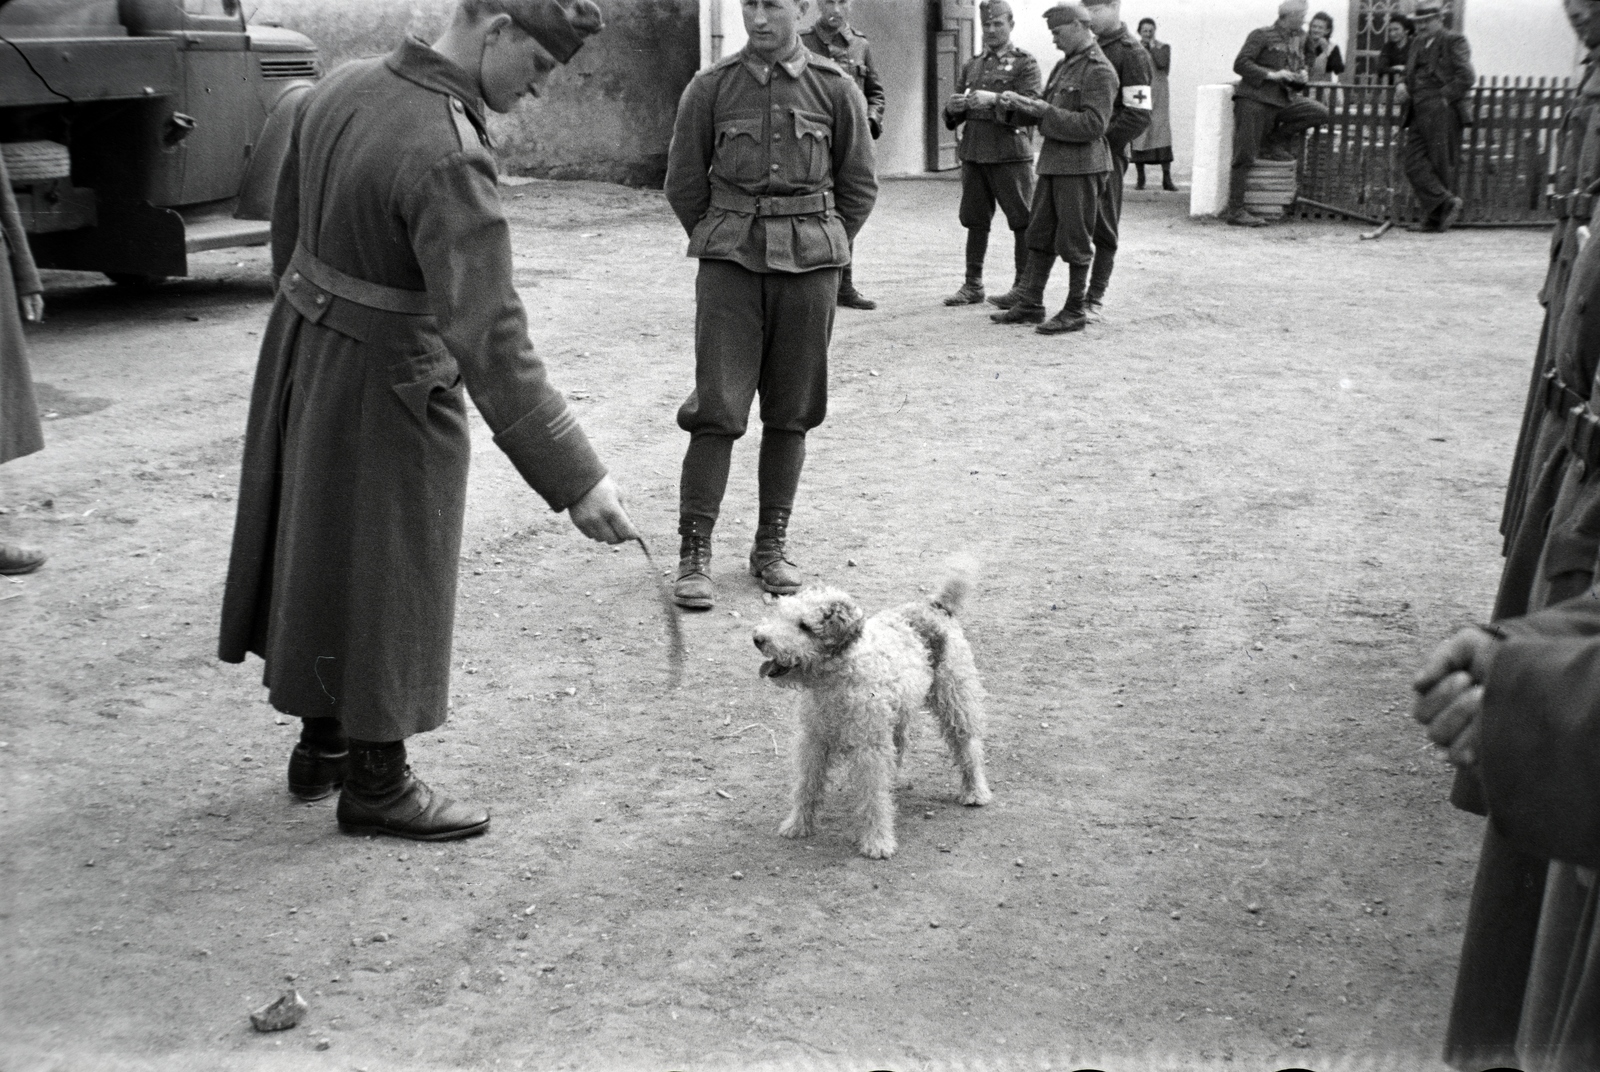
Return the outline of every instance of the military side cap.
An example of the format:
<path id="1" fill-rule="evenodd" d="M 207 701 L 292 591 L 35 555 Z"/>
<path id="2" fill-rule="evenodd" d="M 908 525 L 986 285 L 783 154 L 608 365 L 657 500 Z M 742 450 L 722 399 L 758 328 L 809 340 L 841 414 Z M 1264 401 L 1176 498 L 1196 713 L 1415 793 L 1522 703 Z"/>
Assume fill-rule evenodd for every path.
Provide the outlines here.
<path id="1" fill-rule="evenodd" d="M 567 64 L 582 46 L 586 38 L 601 31 L 604 25 L 601 9 L 591 0 L 571 0 L 566 5 L 555 0 L 520 0 L 509 7 L 514 20 L 521 29 L 532 37 L 561 63 Z"/>
<path id="2" fill-rule="evenodd" d="M 1116 1 L 1114 0 L 1079 0 L 1084 7 L 1095 7 L 1107 5 Z"/>
<path id="3" fill-rule="evenodd" d="M 1416 5 L 1413 15 L 1413 19 L 1422 19 L 1442 16 L 1442 4 L 1436 0 L 1421 0 Z"/>
<path id="4" fill-rule="evenodd" d="M 1074 22 L 1088 23 L 1088 13 L 1081 3 L 1059 3 L 1050 8 L 1043 14 L 1048 28 L 1052 30 L 1061 25 Z"/>
<path id="5" fill-rule="evenodd" d="M 1012 7 L 1006 0 L 984 0 L 979 6 L 980 18 L 981 22 L 996 17 L 1010 17 L 1014 19 Z"/>

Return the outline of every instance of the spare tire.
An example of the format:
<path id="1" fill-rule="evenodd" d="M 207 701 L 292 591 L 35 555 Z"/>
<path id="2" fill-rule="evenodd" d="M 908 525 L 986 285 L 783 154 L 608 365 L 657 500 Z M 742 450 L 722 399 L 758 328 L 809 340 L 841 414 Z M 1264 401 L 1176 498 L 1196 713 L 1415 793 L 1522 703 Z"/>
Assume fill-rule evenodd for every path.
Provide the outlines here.
<path id="1" fill-rule="evenodd" d="M 9 179 L 14 186 L 69 177 L 71 170 L 70 153 L 67 146 L 53 141 L 38 140 L 0 144 L 0 150 Z"/>

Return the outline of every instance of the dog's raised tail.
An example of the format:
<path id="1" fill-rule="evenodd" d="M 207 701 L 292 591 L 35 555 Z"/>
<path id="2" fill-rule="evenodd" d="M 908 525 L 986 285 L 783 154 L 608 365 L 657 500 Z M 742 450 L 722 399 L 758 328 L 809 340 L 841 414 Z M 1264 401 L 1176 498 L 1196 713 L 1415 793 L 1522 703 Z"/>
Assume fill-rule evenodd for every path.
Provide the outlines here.
<path id="1" fill-rule="evenodd" d="M 930 602 L 952 617 L 958 616 L 972 586 L 977 570 L 977 560 L 968 554 L 957 554 L 946 562 L 944 578 L 938 591 Z"/>

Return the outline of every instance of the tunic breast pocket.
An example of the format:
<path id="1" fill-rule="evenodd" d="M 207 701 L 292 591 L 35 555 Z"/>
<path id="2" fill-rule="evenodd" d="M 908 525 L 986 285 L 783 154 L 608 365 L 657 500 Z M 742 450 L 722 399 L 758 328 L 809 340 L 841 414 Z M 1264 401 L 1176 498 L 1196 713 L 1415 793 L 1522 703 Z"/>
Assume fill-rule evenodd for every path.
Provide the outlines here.
<path id="1" fill-rule="evenodd" d="M 723 121 L 716 126 L 713 170 L 718 174 L 736 183 L 751 184 L 764 180 L 761 138 L 762 122 L 758 117 Z"/>
<path id="2" fill-rule="evenodd" d="M 793 114 L 794 135 L 799 166 L 795 182 L 814 186 L 822 183 L 831 171 L 831 150 L 832 128 L 828 118 L 795 110 Z"/>
<path id="3" fill-rule="evenodd" d="M 1054 106 L 1069 111 L 1077 111 L 1083 108 L 1081 87 L 1077 85 L 1062 85 L 1057 87 L 1051 98 L 1050 103 Z"/>

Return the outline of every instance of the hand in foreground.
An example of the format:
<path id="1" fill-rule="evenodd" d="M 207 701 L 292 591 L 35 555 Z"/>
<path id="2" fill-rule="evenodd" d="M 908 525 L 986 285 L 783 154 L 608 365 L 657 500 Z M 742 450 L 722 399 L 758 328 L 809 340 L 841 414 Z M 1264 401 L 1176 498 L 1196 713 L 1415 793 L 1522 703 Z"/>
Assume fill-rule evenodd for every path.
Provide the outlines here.
<path id="1" fill-rule="evenodd" d="M 1494 635 L 1480 628 L 1473 627 L 1461 630 L 1436 648 L 1413 681 L 1413 688 L 1419 694 L 1413 706 L 1413 717 L 1424 726 L 1430 740 L 1448 750 L 1448 759 L 1459 768 L 1475 763 L 1479 737 L 1479 716 L 1482 710 L 1483 682 L 1498 641 Z"/>
<path id="2" fill-rule="evenodd" d="M 616 544 L 639 537 L 622 503 L 618 488 L 608 474 L 568 510 L 573 524 L 586 536 L 601 543 Z"/>
<path id="3" fill-rule="evenodd" d="M 969 105 L 969 99 L 967 93 L 954 93 L 948 100 L 946 106 L 946 110 L 953 114 L 961 114 L 967 112 Z"/>
<path id="4" fill-rule="evenodd" d="M 29 322 L 41 322 L 44 315 L 44 301 L 42 295 L 35 293 L 20 296 L 19 303 L 23 319 Z"/>
<path id="5" fill-rule="evenodd" d="M 1000 93 L 999 102 L 1004 108 L 1019 111 L 1032 116 L 1042 115 L 1047 105 L 1042 100 L 1022 95 L 1010 90 Z"/>

